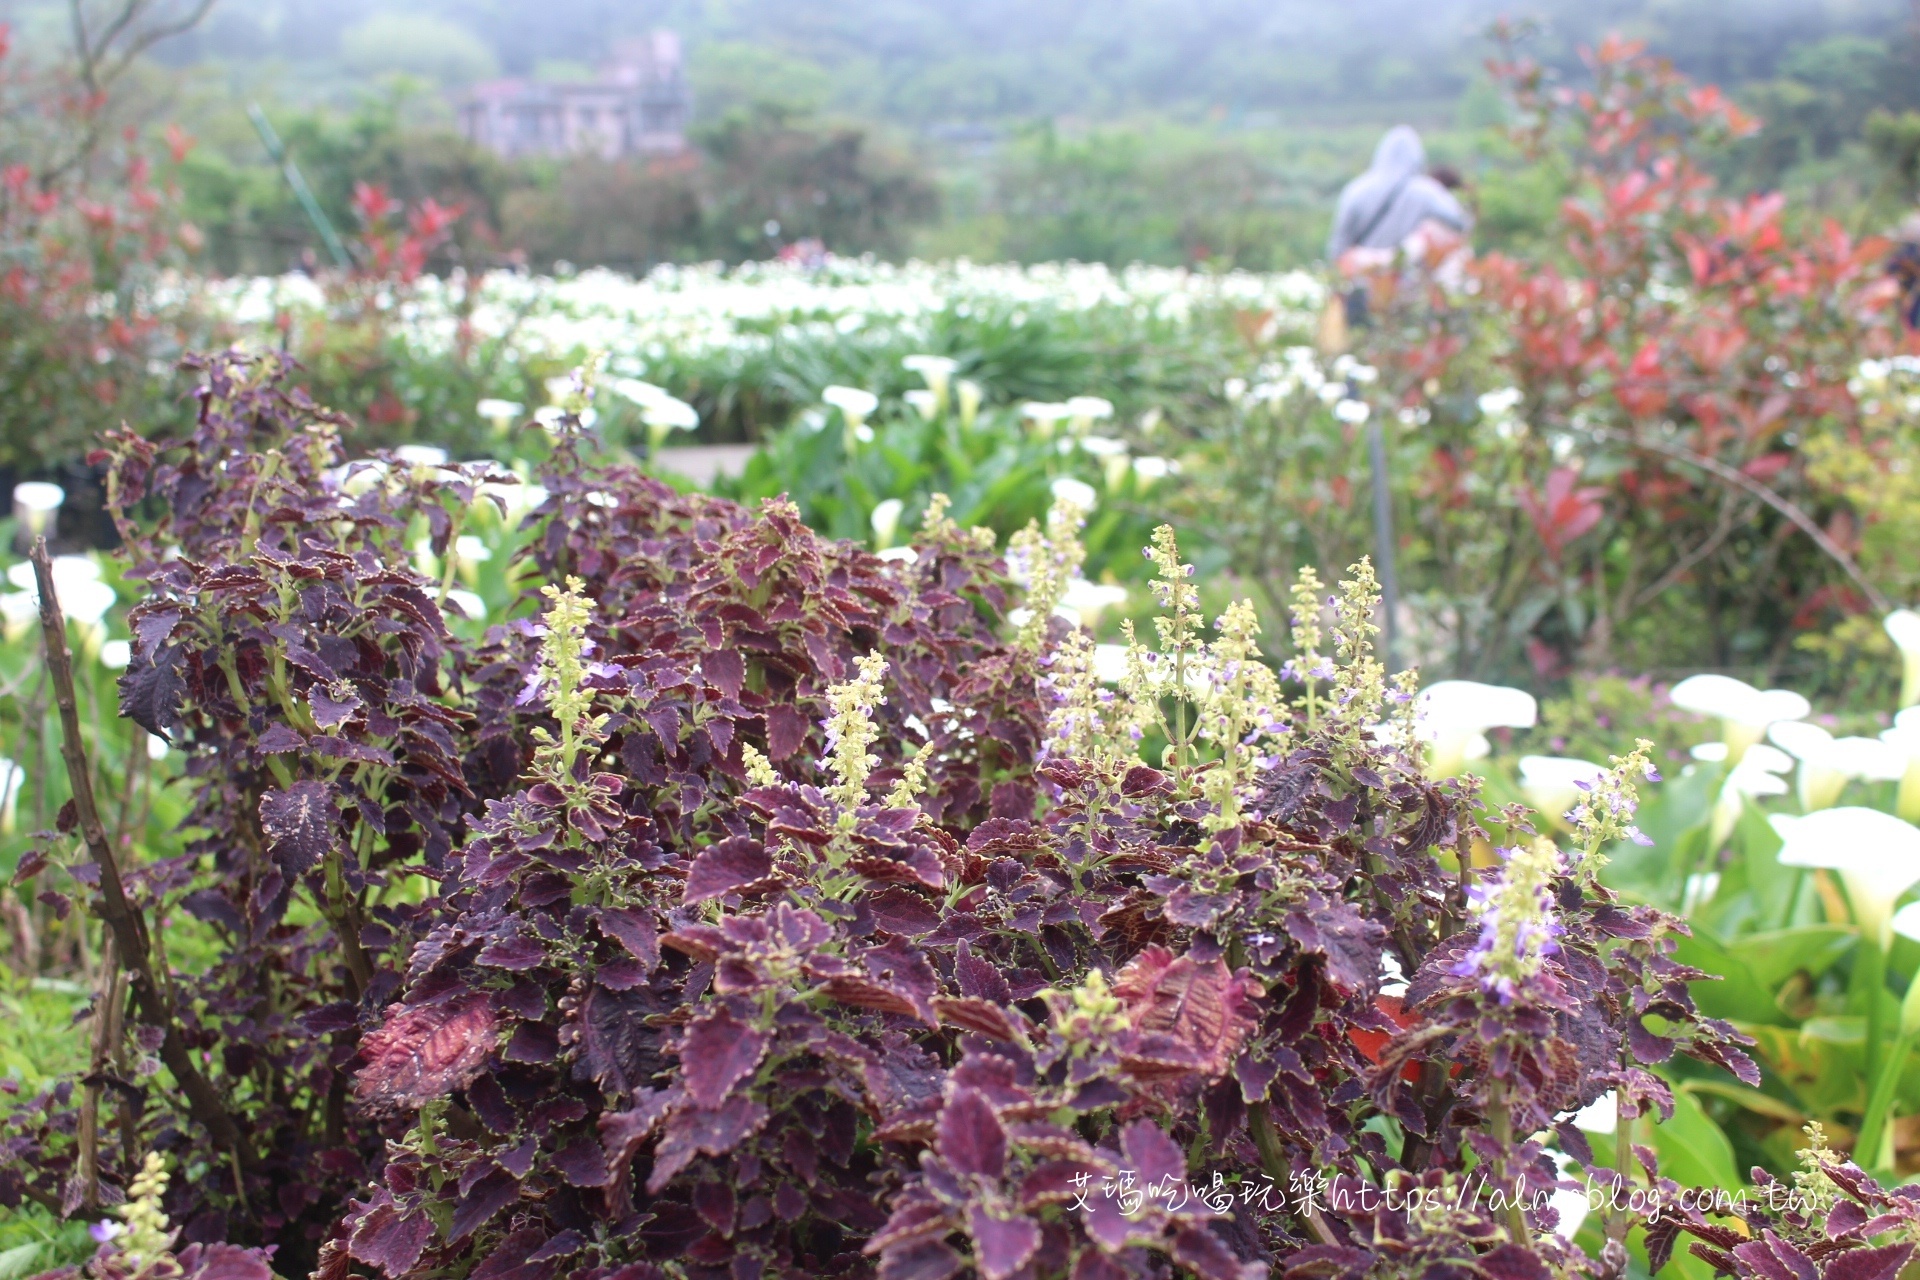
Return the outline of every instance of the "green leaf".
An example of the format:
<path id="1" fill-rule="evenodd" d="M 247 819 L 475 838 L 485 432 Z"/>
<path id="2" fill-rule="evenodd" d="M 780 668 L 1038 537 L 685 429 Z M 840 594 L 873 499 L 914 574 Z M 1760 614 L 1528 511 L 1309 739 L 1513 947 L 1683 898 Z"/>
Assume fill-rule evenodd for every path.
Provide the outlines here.
<path id="1" fill-rule="evenodd" d="M 1849 952 L 1857 942 L 1857 934 L 1847 926 L 1818 924 L 1752 934 L 1728 943 L 1726 950 L 1746 967 L 1756 981 L 1770 992 L 1777 992 L 1784 983 L 1797 972 L 1804 971 L 1811 977 L 1818 978 Z"/>
<path id="2" fill-rule="evenodd" d="M 1678 938 L 1674 958 L 1679 962 L 1718 976 L 1719 981 L 1700 980 L 1690 985 L 1690 989 L 1703 1014 L 1742 1023 L 1790 1026 L 1793 1020 L 1782 1011 L 1774 997 L 1776 989 L 1759 982 L 1745 962 L 1705 929 L 1696 929 L 1692 935 Z"/>
<path id="3" fill-rule="evenodd" d="M 1807 1115 L 1793 1104 L 1747 1086 L 1723 1080 L 1702 1079 L 1688 1081 L 1681 1087 L 1686 1092 L 1696 1094 L 1708 1094 L 1724 1098 L 1750 1111 L 1798 1128 L 1807 1122 Z"/>
<path id="4" fill-rule="evenodd" d="M 1803 1039 L 1844 1046 L 1864 1046 L 1866 1037 L 1865 1018 L 1858 1016 L 1822 1016 L 1808 1019 L 1801 1025 L 1800 1032 Z"/>
<path id="5" fill-rule="evenodd" d="M 1661 1172 L 1686 1186 L 1698 1186 L 1736 1190 L 1746 1183 L 1737 1170 L 1731 1142 L 1688 1092 L 1675 1092 L 1673 1117 L 1652 1127 L 1653 1145 L 1659 1157 Z"/>
<path id="6" fill-rule="evenodd" d="M 41 1244 L 29 1242 L 0 1252 L 0 1280 L 14 1280 L 35 1273 L 42 1250 Z"/>

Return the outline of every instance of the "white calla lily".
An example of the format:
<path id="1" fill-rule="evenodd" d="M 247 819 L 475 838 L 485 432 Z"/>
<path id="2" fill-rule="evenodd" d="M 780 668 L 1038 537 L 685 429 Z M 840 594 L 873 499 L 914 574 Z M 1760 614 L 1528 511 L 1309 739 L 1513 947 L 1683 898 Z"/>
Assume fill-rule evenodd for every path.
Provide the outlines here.
<path id="1" fill-rule="evenodd" d="M 1491 750 L 1485 731 L 1494 728 L 1527 728 L 1538 722 L 1538 701 L 1524 690 L 1463 680 L 1440 681 L 1421 690 L 1416 700 L 1415 721 L 1419 737 L 1430 745 L 1429 770 L 1435 778 L 1456 775 L 1468 761 L 1485 756 Z"/>
<path id="2" fill-rule="evenodd" d="M 693 430 L 699 426 L 700 418 L 697 410 L 690 404 L 673 396 L 667 395 L 652 401 L 642 407 L 641 417 L 645 424 L 660 431 L 673 430 Z"/>
<path id="3" fill-rule="evenodd" d="M 903 368 L 921 376 L 928 390 L 935 399 L 938 407 L 943 408 L 948 398 L 952 378 L 959 368 L 958 362 L 950 357 L 927 354 L 905 356 L 902 361 Z"/>
<path id="4" fill-rule="evenodd" d="M 418 444 L 407 444 L 400 446 L 394 450 L 395 457 L 413 467 L 420 468 L 442 467 L 449 461 L 448 450 L 437 446 Z"/>
<path id="5" fill-rule="evenodd" d="M 1100 396 L 1073 396 L 1065 403 L 1070 429 L 1076 435 L 1087 435 L 1095 421 L 1110 419 L 1114 412 L 1114 407 L 1110 401 Z"/>
<path id="6" fill-rule="evenodd" d="M 486 420 L 499 432 L 506 432 L 525 411 L 524 405 L 518 402 L 496 398 L 485 398 L 476 403 L 476 414 Z"/>
<path id="7" fill-rule="evenodd" d="M 1811 704 L 1802 696 L 1789 690 L 1759 690 L 1743 681 L 1720 674 L 1700 674 L 1686 678 L 1674 686 L 1669 696 L 1676 706 L 1721 720 L 1730 762 L 1738 764 L 1748 748 L 1761 740 L 1769 726 L 1779 721 L 1804 719 L 1811 711 Z"/>
<path id="8" fill-rule="evenodd" d="M 1777 722 L 1769 730 L 1769 739 L 1798 759 L 1797 792 L 1804 813 L 1837 805 L 1847 783 L 1856 779 L 1880 781 L 1900 779 L 1908 767 L 1905 756 L 1894 746 L 1880 740 L 1861 737 L 1836 738 L 1820 726 L 1802 721 Z"/>
<path id="9" fill-rule="evenodd" d="M 1125 645 L 1102 643 L 1095 646 L 1093 664 L 1095 675 L 1104 684 L 1118 684 L 1126 677 L 1128 669 L 1128 650 Z"/>
<path id="10" fill-rule="evenodd" d="M 1709 845 L 1715 852 L 1724 845 L 1737 824 L 1748 799 L 1786 795 L 1790 788 L 1782 774 L 1792 767 L 1792 761 L 1781 752 L 1763 743 L 1749 749 L 1745 759 L 1730 771 L 1720 789 L 1710 820 Z"/>
<path id="11" fill-rule="evenodd" d="M 898 498 L 888 498 L 875 505 L 870 515 L 870 522 L 877 548 L 884 549 L 894 542 L 904 509 L 904 501 Z"/>
<path id="12" fill-rule="evenodd" d="M 841 411 L 843 415 L 854 421 L 862 421 L 878 407 L 878 397 L 871 391 L 838 384 L 826 386 L 821 393 L 822 402 Z"/>
<path id="13" fill-rule="evenodd" d="M 37 597 L 33 592 L 0 592 L 0 632 L 9 643 L 25 634 L 37 621 Z"/>
<path id="14" fill-rule="evenodd" d="M 1133 471 L 1143 489 L 1158 480 L 1179 472 L 1180 468 L 1176 461 L 1164 457 L 1148 455 L 1134 458 L 1132 464 Z"/>
<path id="15" fill-rule="evenodd" d="M 1069 580 L 1060 602 L 1077 613 L 1082 626 L 1091 631 L 1096 628 L 1100 614 L 1111 607 L 1123 604 L 1128 600 L 1127 590 L 1119 585 L 1093 583 L 1083 578 Z"/>
<path id="16" fill-rule="evenodd" d="M 1896 722 L 1895 726 L 1883 731 L 1880 736 L 1881 740 L 1901 756 L 1903 766 L 1895 807 L 1897 815 L 1908 822 L 1920 822 L 1920 717 L 1914 717 L 1912 723 L 1903 724 Z"/>
<path id="17" fill-rule="evenodd" d="M 924 420 L 930 422 L 939 416 L 941 405 L 940 397 L 931 389 L 912 389 L 904 393 L 904 399 Z"/>
<path id="18" fill-rule="evenodd" d="M 66 618 L 81 625 L 96 639 L 106 613 L 116 602 L 117 596 L 112 587 L 102 580 L 100 566 L 89 557 L 64 555 L 51 558 L 50 567 L 55 595 Z M 19 595 L 6 597 L 5 616 L 9 635 L 13 634 L 16 626 L 24 628 L 37 619 L 39 593 L 31 562 L 22 562 L 8 568 L 8 582 L 23 588 Z"/>
<path id="19" fill-rule="evenodd" d="M 27 481 L 15 485 L 13 492 L 13 510 L 15 518 L 24 533 L 30 538 L 46 534 L 52 527 L 58 511 L 63 504 L 66 496 L 63 488 L 57 484 L 41 481 Z"/>
<path id="20" fill-rule="evenodd" d="M 1083 515 L 1093 512 L 1097 501 L 1097 493 L 1092 485 L 1073 477 L 1060 477 L 1051 482 L 1050 491 L 1055 499 L 1067 501 L 1078 507 Z"/>
<path id="21" fill-rule="evenodd" d="M 976 419 L 984 397 L 984 389 L 977 383 L 970 380 L 962 380 L 957 383 L 957 395 L 962 429 L 971 429 Z"/>
<path id="22" fill-rule="evenodd" d="M 1853 805 L 1820 810 L 1803 816 L 1775 815 L 1769 820 L 1784 843 L 1778 858 L 1782 865 L 1833 870 L 1845 886 L 1855 921 L 1865 938 L 1884 949 L 1890 940 L 1892 917 L 1897 900 L 1920 880 L 1920 828 L 1881 811 Z"/>
<path id="23" fill-rule="evenodd" d="M 1890 922 L 1890 928 L 1893 933 L 1911 940 L 1920 941 L 1920 902 L 1914 902 L 1902 907 L 1895 913 Z"/>
<path id="24" fill-rule="evenodd" d="M 12 759 L 0 756 L 0 835 L 11 835 L 15 831 L 18 796 L 25 779 L 24 769 Z"/>
<path id="25" fill-rule="evenodd" d="M 1069 419 L 1073 415 L 1066 404 L 1047 402 L 1025 402 L 1020 409 L 1021 416 L 1033 424 L 1034 428 L 1043 436 L 1050 436 L 1058 424 Z"/>
<path id="26" fill-rule="evenodd" d="M 474 621 L 484 621 L 487 613 L 484 599 L 473 591 L 461 588 L 452 588 L 446 594 L 447 603 L 451 605 L 467 618 Z"/>
<path id="27" fill-rule="evenodd" d="M 1522 791 L 1531 805 L 1551 823 L 1564 827 L 1566 813 L 1578 803 L 1580 796 L 1604 774 L 1604 767 L 1588 760 L 1568 757 L 1529 755 L 1521 758 L 1518 763 Z"/>
<path id="28" fill-rule="evenodd" d="M 1904 608 L 1892 612 L 1885 619 L 1883 624 L 1886 632 L 1902 655 L 1903 673 L 1900 705 L 1904 708 L 1920 703 L 1920 612 Z"/>

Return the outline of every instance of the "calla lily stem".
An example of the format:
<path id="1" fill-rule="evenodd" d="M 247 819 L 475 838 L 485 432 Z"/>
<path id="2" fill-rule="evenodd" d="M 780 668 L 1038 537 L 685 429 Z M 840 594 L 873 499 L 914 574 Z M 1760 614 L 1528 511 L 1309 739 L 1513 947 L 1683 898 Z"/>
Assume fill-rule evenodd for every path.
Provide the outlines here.
<path id="1" fill-rule="evenodd" d="M 1891 1143 L 1883 1153 L 1881 1146 L 1886 1137 L 1893 1099 L 1903 1072 L 1903 1067 L 1914 1041 L 1913 1034 L 1902 1034 L 1894 1040 L 1890 1054 L 1872 1070 L 1869 1096 L 1854 1152 L 1855 1163 L 1870 1172 L 1892 1165 L 1894 1154 Z"/>

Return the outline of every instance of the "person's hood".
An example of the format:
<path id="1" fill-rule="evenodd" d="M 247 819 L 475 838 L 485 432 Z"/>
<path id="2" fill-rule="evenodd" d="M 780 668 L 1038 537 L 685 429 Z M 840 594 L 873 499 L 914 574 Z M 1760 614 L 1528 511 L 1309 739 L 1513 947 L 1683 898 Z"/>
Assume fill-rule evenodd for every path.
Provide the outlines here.
<path id="1" fill-rule="evenodd" d="M 1396 180 L 1424 170 L 1426 158 L 1423 145 L 1417 132 L 1410 126 L 1401 125 L 1390 129 L 1378 143 L 1369 171 Z"/>

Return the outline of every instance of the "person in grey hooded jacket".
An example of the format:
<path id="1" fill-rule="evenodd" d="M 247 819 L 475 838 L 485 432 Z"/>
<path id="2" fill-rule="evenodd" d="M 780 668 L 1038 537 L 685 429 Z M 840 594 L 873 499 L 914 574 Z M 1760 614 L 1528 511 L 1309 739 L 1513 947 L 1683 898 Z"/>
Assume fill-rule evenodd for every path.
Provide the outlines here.
<path id="1" fill-rule="evenodd" d="M 1347 184 L 1340 196 L 1328 245 L 1328 260 L 1336 261 L 1351 248 L 1395 249 L 1428 220 L 1464 233 L 1471 220 L 1452 193 L 1425 172 L 1425 151 L 1416 130 L 1402 124 L 1388 131 L 1379 142 L 1368 170 Z"/>

